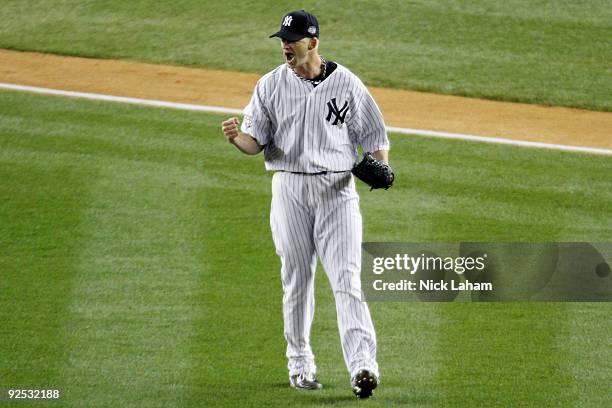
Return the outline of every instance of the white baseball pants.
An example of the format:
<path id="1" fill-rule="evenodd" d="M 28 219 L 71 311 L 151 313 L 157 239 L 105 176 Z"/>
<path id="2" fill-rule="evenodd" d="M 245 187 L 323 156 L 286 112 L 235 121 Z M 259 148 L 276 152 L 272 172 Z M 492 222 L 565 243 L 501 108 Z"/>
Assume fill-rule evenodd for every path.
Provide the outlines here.
<path id="1" fill-rule="evenodd" d="M 282 269 L 284 334 L 287 341 L 287 352 L 289 375 L 294 375 L 304 371 L 317 372 L 309 337 L 314 314 L 314 280 L 317 255 L 321 259 L 335 297 L 338 324 L 344 358 L 351 376 L 364 367 L 379 375 L 376 359 L 376 336 L 367 304 L 361 301 L 361 284 L 360 280 L 361 262 L 362 221 L 359 207 L 359 199 L 352 174 L 348 172 L 311 175 L 276 172 L 273 177 L 272 186 L 271 227 L 277 253 L 281 259 Z"/>

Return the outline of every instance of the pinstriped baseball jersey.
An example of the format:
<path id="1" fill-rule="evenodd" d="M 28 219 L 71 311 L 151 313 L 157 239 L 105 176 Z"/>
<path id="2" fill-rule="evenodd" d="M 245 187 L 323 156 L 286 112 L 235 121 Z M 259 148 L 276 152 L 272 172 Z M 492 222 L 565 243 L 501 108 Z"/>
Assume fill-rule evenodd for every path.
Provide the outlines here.
<path id="1" fill-rule="evenodd" d="M 361 145 L 365 151 L 388 150 L 389 144 L 381 112 L 369 92 L 360 79 L 346 68 L 340 65 L 322 82 L 316 87 L 300 78 L 287 64 L 283 64 L 264 76 L 259 80 L 249 103 L 244 110 L 245 115 L 241 130 L 255 138 L 259 144 L 266 146 L 264 152 L 266 169 L 309 173 L 350 170 L 358 158 L 356 145 Z"/>

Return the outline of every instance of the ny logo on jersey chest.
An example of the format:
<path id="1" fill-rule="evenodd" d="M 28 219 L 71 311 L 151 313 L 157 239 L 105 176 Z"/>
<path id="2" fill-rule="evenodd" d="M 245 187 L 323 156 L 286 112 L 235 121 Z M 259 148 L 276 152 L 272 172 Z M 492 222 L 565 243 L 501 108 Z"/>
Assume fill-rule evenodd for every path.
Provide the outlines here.
<path id="1" fill-rule="evenodd" d="M 333 114 L 334 119 L 332 125 L 336 125 L 339 123 L 344 125 L 345 118 L 347 113 L 349 109 L 347 100 L 343 106 L 339 109 L 337 105 L 336 98 L 332 98 L 331 100 L 327 102 L 328 111 L 326 119 L 330 123 Z"/>

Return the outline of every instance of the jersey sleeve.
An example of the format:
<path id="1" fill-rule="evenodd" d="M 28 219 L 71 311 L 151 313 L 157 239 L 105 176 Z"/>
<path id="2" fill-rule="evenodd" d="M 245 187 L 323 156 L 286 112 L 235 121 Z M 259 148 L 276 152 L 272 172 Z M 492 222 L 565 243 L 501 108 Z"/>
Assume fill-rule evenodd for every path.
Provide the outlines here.
<path id="1" fill-rule="evenodd" d="M 249 104 L 243 109 L 244 117 L 241 127 L 241 131 L 250 135 L 261 145 L 267 145 L 271 139 L 272 133 L 272 127 L 268 109 L 266 106 L 266 96 L 264 86 L 264 82 L 260 80 L 257 84 L 255 88 Z"/>
<path id="2" fill-rule="evenodd" d="M 349 134 L 352 140 L 356 140 L 364 151 L 371 152 L 382 150 L 389 150 L 390 146 L 382 114 L 379 108 L 365 85 L 359 80 L 355 94 L 356 99 L 355 104 L 354 113 L 348 125 Z"/>

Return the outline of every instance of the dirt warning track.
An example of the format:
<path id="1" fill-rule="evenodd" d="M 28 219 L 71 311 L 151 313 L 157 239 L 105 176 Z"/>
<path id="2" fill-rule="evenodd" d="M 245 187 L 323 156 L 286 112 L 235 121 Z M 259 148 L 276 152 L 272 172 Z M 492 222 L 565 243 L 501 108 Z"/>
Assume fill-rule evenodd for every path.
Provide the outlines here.
<path id="1" fill-rule="evenodd" d="M 247 104 L 254 86 L 260 75 L 234 72 L 149 64 L 119 60 L 106 60 L 61 56 L 46 54 L 0 50 L 0 82 L 82 92 L 88 92 L 128 97 L 217 106 L 241 109 Z M 578 146 L 612 148 L 612 113 L 557 107 L 501 102 L 375 87 L 369 87 L 380 107 L 388 126 L 498 137 L 512 139 Z"/>

